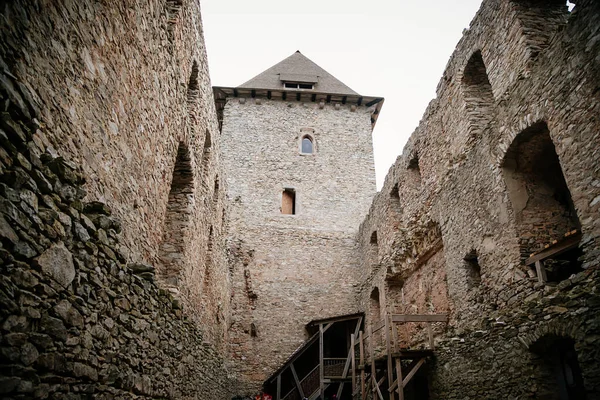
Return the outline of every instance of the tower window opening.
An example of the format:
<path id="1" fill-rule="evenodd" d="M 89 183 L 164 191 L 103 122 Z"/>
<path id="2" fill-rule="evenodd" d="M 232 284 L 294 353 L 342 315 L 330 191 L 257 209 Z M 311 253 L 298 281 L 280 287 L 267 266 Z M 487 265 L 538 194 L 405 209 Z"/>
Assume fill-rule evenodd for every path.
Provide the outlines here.
<path id="1" fill-rule="evenodd" d="M 290 189 L 286 188 L 283 192 L 282 197 L 281 214 L 294 215 L 296 214 L 296 194 L 294 189 Z"/>
<path id="2" fill-rule="evenodd" d="M 308 136 L 305 136 L 302 138 L 301 151 L 304 154 L 312 154 L 313 152 L 313 143 L 312 139 Z"/>

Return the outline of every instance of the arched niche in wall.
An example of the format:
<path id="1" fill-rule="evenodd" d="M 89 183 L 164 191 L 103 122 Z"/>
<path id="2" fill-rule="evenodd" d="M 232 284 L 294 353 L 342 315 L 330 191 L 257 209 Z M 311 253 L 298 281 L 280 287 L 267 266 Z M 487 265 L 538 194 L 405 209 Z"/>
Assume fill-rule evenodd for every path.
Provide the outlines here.
<path id="1" fill-rule="evenodd" d="M 518 134 L 508 148 L 502 164 L 502 171 L 513 211 L 516 228 L 519 239 L 521 256 L 525 260 L 533 253 L 540 251 L 553 242 L 563 240 L 565 236 L 581 228 L 566 180 L 546 122 L 538 122 Z M 560 280 L 578 270 L 580 264 L 577 260 L 581 254 L 580 248 L 575 248 L 555 260 L 548 260 L 547 267 L 550 280 Z"/>
<path id="2" fill-rule="evenodd" d="M 159 256 L 161 263 L 161 277 L 168 285 L 177 286 L 186 249 L 186 243 L 194 201 L 194 180 L 190 154 L 188 148 L 184 143 L 180 143 L 177 152 L 168 200 L 163 231 L 163 238 L 159 250 Z"/>
<path id="3" fill-rule="evenodd" d="M 378 322 L 381 318 L 381 313 L 380 294 L 379 289 L 376 287 L 371 290 L 369 301 L 369 315 L 372 323 Z"/>
<path id="4" fill-rule="evenodd" d="M 549 334 L 540 338 L 530 346 L 530 350 L 538 356 L 533 359 L 536 366 L 535 371 L 539 387 L 537 395 L 541 398 L 548 398 L 564 400 L 578 400 L 586 398 L 586 392 L 582 372 L 579 364 L 577 352 L 575 348 L 575 341 L 569 337 Z"/>
<path id="5" fill-rule="evenodd" d="M 465 102 L 467 117 L 469 121 L 469 126 L 472 137 L 476 137 L 482 134 L 486 129 L 493 117 L 494 109 L 494 99 L 491 85 L 489 81 L 488 75 L 481 51 L 477 50 L 470 57 L 464 69 L 461 84 L 462 91 Z"/>
<path id="6" fill-rule="evenodd" d="M 188 83 L 187 99 L 191 106 L 194 103 L 199 99 L 199 69 L 198 64 L 194 59 L 192 66 Z"/>

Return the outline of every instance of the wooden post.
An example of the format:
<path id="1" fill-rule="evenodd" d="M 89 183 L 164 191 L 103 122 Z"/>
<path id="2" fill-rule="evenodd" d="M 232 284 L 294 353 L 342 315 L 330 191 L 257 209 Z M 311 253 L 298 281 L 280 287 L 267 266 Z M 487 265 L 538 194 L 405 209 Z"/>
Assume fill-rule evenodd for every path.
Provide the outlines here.
<path id="1" fill-rule="evenodd" d="M 539 283 L 545 284 L 547 280 L 547 277 L 545 269 L 542 261 L 536 261 L 535 263 L 536 271 Z"/>
<path id="2" fill-rule="evenodd" d="M 388 314 L 384 315 L 385 320 L 385 324 L 384 326 L 385 332 L 386 348 L 387 358 L 388 382 L 390 386 L 393 381 L 393 369 L 391 349 L 390 330 Z M 393 391 L 390 395 L 390 400 L 394 400 L 395 398 Z"/>
<path id="3" fill-rule="evenodd" d="M 355 336 L 353 332 L 351 335 L 351 352 L 352 350 L 351 357 L 352 378 L 352 394 L 354 394 L 357 385 L 356 384 L 356 370 L 355 349 Z"/>
<path id="4" fill-rule="evenodd" d="M 373 334 L 371 326 L 369 326 L 369 332 L 370 352 L 371 374 L 371 381 L 373 382 L 373 386 L 372 390 L 374 394 L 375 393 L 377 389 L 376 381 L 376 372 L 374 358 L 374 342 L 373 338 L 374 334 Z"/>
<path id="5" fill-rule="evenodd" d="M 320 376 L 320 398 L 324 400 L 324 393 L 325 389 L 324 384 L 324 344 L 323 339 L 324 335 L 323 324 L 319 324 L 319 354 Z"/>
<path id="6" fill-rule="evenodd" d="M 396 371 L 398 386 L 397 385 L 398 399 L 400 400 L 404 400 L 404 392 L 402 384 L 403 380 L 401 366 L 401 360 L 397 357 L 395 361 L 396 367 Z"/>
<path id="7" fill-rule="evenodd" d="M 363 331 L 360 331 L 359 336 L 359 340 L 360 362 L 361 367 L 362 365 L 361 372 L 361 399 L 364 400 L 366 399 L 365 375 L 365 373 L 366 361 L 364 351 L 364 346 Z"/>
<path id="8" fill-rule="evenodd" d="M 398 340 L 398 331 L 395 323 L 391 322 L 392 328 L 393 346 L 393 352 L 395 352 L 399 351 Z"/>
<path id="9" fill-rule="evenodd" d="M 277 387 L 276 400 L 281 400 L 281 375 L 280 373 L 277 377 Z"/>

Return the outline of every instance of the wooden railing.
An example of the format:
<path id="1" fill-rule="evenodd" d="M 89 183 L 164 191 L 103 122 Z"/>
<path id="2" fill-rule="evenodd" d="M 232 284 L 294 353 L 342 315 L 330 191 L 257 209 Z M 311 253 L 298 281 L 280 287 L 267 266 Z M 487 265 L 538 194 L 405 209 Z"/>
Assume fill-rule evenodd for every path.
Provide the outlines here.
<path id="1" fill-rule="evenodd" d="M 331 378 L 342 377 L 344 373 L 345 366 L 347 362 L 347 357 L 342 358 L 323 358 L 324 366 L 324 377 Z"/>

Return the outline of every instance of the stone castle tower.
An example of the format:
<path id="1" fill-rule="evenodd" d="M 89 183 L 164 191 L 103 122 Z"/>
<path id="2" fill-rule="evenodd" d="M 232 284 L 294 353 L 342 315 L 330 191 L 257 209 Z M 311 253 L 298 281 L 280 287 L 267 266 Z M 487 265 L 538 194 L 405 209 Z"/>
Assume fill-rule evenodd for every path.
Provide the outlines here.
<path id="1" fill-rule="evenodd" d="M 371 133 L 384 99 L 359 95 L 298 51 L 237 88 L 215 88 L 215 95 L 223 123 L 221 137 L 222 161 L 227 174 L 227 196 L 230 202 L 229 245 L 236 248 L 233 271 L 231 348 L 233 355 L 247 371 L 248 380 L 264 379 L 266 372 L 274 369 L 306 339 L 304 325 L 314 319 L 357 312 L 358 277 L 360 265 L 356 241 L 359 224 L 366 214 L 376 190 Z M 279 357 L 264 357 L 265 349 L 279 349 Z"/>

